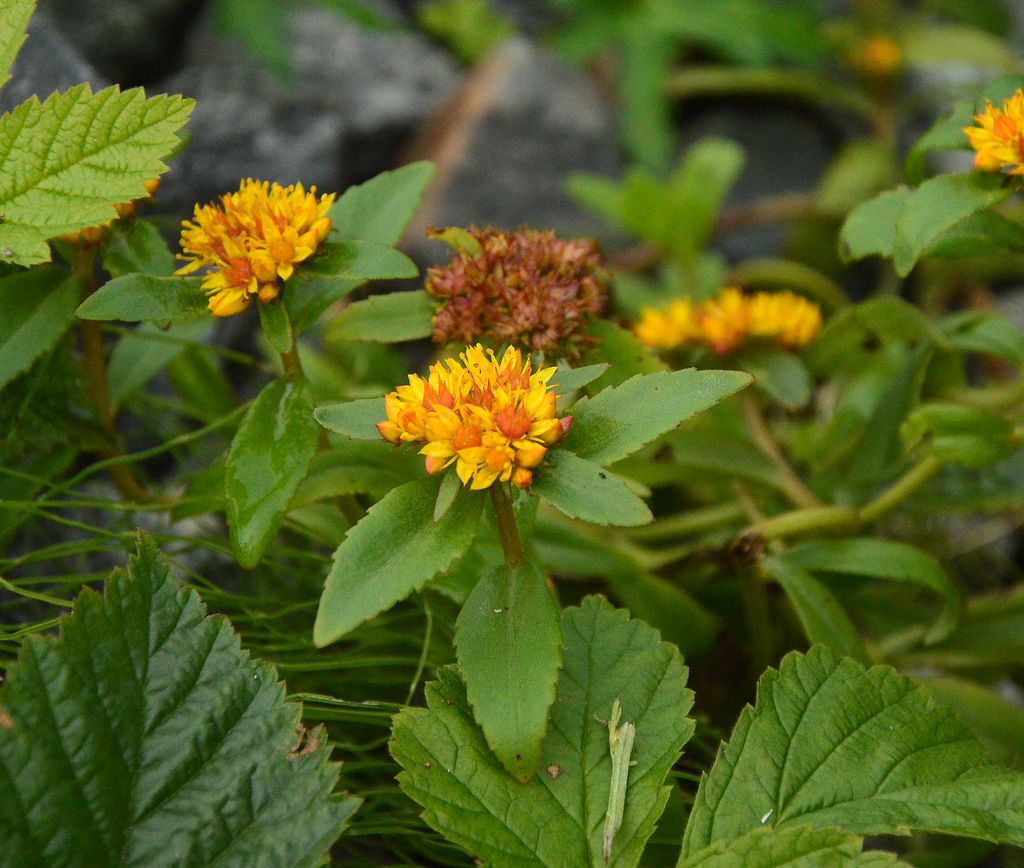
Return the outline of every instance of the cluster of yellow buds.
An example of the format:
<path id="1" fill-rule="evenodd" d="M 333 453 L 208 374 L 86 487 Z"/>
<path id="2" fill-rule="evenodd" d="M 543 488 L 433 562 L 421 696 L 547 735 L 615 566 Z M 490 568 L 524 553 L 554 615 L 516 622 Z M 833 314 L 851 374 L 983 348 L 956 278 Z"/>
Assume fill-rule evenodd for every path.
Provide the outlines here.
<path id="1" fill-rule="evenodd" d="M 973 117 L 977 125 L 963 128 L 976 154 L 974 164 L 976 168 L 988 171 L 1001 171 L 1006 169 L 1010 175 L 1024 175 L 1024 90 L 1018 88 L 1013 95 L 1005 100 L 1001 109 L 987 99 L 984 112 Z"/>
<path id="2" fill-rule="evenodd" d="M 695 305 L 688 299 L 678 299 L 663 309 L 645 308 L 634 328 L 635 335 L 646 345 L 656 349 L 671 349 L 687 345 L 705 344 L 720 354 L 728 353 L 752 338 L 769 338 L 786 349 L 797 349 L 807 344 L 820 330 L 822 319 L 820 309 L 816 304 L 791 292 L 744 294 L 736 287 L 722 289 L 716 297 Z"/>
<path id="3" fill-rule="evenodd" d="M 112 219 L 97 225 L 86 227 L 76 232 L 60 236 L 60 240 L 73 244 L 91 245 L 99 242 L 107 230 L 116 222 Z M 138 204 L 145 199 L 141 198 L 116 204 L 114 208 L 118 219 L 125 219 L 135 215 Z M 159 179 L 152 179 L 143 183 L 147 193 L 146 200 L 155 195 L 160 183 Z"/>
<path id="4" fill-rule="evenodd" d="M 293 273 L 295 264 L 312 256 L 331 231 L 332 223 L 326 213 L 335 199 L 334 194 L 317 197 L 315 187 L 305 190 L 301 184 L 286 186 L 250 179 L 242 182 L 238 191 L 220 196 L 220 204 L 196 205 L 192 220 L 183 221 L 180 241 L 182 252 L 178 258 L 188 262 L 175 273 L 189 274 L 204 268 L 212 269 L 203 278 L 202 286 L 209 297 L 209 308 L 217 316 L 228 316 L 245 310 L 255 296 L 264 302 L 273 301 L 282 290 L 278 281 L 286 281 Z"/>
<path id="5" fill-rule="evenodd" d="M 454 464 L 460 480 L 474 489 L 488 488 L 496 481 L 510 481 L 520 489 L 531 485 L 534 469 L 541 463 L 549 447 L 559 441 L 571 425 L 572 417 L 556 418 L 556 393 L 547 385 L 556 369 L 552 367 L 533 373 L 531 359 L 516 348 L 509 348 L 499 361 L 494 352 L 477 344 L 460 355 L 460 360 L 451 359 L 432 365 L 426 378 L 411 374 L 407 383 L 385 397 L 387 420 L 376 425 L 382 436 L 391 443 L 421 443 L 427 471 L 433 475 Z"/>

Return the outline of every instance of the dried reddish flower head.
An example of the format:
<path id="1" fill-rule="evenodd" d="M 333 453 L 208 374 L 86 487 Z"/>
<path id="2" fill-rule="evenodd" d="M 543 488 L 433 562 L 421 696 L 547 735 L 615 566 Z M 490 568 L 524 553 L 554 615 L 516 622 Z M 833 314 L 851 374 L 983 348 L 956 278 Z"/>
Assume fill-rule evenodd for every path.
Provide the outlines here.
<path id="1" fill-rule="evenodd" d="M 585 332 L 588 321 L 603 308 L 605 280 L 595 242 L 589 239 L 561 240 L 554 233 L 526 230 L 506 233 L 494 228 L 474 228 L 458 231 L 465 241 L 448 266 L 431 268 L 426 279 L 426 291 L 444 302 L 434 317 L 433 340 L 441 345 L 452 341 L 469 344 L 481 339 L 500 344 L 516 345 L 535 351 L 556 350 L 574 357 L 581 346 L 592 342 Z"/>

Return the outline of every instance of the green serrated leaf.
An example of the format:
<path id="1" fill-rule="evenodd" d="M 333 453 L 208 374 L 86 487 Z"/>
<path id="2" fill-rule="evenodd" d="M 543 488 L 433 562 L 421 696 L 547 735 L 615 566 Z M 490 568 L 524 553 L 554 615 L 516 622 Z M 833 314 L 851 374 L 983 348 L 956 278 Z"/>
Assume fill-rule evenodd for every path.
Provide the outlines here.
<path id="1" fill-rule="evenodd" d="M 299 741 L 301 705 L 288 702 L 273 668 L 240 651 L 238 638 L 225 618 L 207 616 L 197 593 L 180 586 L 152 542 L 144 535 L 126 573 L 117 570 L 107 582 L 103 598 L 88 589 L 79 596 L 72 614 L 62 619 L 59 637 L 27 637 L 0 691 L 0 828 L 0 862 L 6 865 L 104 865 L 151 866 L 270 863 L 303 866 L 318 866 L 359 801 L 332 795 L 339 768 L 328 761 L 331 748 L 319 730 L 309 734 L 305 752 L 293 753 Z"/>
<path id="2" fill-rule="evenodd" d="M 330 320 L 325 332 L 325 339 L 332 341 L 375 341 L 389 343 L 406 341 L 429 337 L 433 328 L 433 315 L 436 304 L 424 290 L 415 290 L 378 295 L 350 304 Z"/>
<path id="3" fill-rule="evenodd" d="M 434 171 L 433 163 L 420 160 L 392 171 L 386 171 L 363 183 L 348 188 L 329 210 L 335 232 L 340 239 L 361 239 L 393 246 L 398 242 L 415 212 Z"/>
<path id="4" fill-rule="evenodd" d="M 756 829 L 728 842 L 719 841 L 680 861 L 678 868 L 769 868 L 817 868 L 824 865 L 864 868 L 868 866 L 891 866 L 898 863 L 895 854 L 876 851 L 863 851 L 863 838 L 834 829 L 818 829 L 808 826 L 795 826 L 781 830 L 770 828 Z"/>
<path id="5" fill-rule="evenodd" d="M 927 641 L 934 642 L 947 638 L 957 625 L 962 604 L 959 592 L 937 559 L 931 555 L 905 543 L 872 537 L 814 541 L 795 546 L 776 558 L 791 566 L 817 573 L 849 575 L 916 584 L 937 593 L 943 600 L 942 612 L 927 634 Z"/>
<path id="6" fill-rule="evenodd" d="M 143 184 L 167 170 L 162 159 L 177 145 L 177 131 L 186 123 L 194 101 L 175 96 L 161 95 L 147 99 L 140 88 L 122 92 L 115 86 L 93 94 L 86 84 L 62 94 L 53 94 L 43 104 L 34 96 L 0 118 L 0 149 L 17 169 L 0 176 L 0 261 L 29 265 L 50 260 L 46 240 L 115 218 L 114 205 L 148 195 Z"/>
<path id="7" fill-rule="evenodd" d="M 80 298 L 82 287 L 80 281 L 70 275 L 63 269 L 54 266 L 15 273 L 0 280 L 0 388 L 28 369 L 35 360 L 54 347 L 74 320 L 74 313 Z"/>
<path id="8" fill-rule="evenodd" d="M 541 755 L 539 773 L 524 786 L 508 774 L 489 749 L 470 711 L 463 686 L 452 666 L 439 671 L 440 680 L 427 686 L 428 709 L 405 709 L 394 719 L 391 753 L 405 770 L 398 776 L 402 789 L 425 808 L 424 818 L 430 825 L 483 860 L 495 864 L 605 867 L 602 855 L 602 827 L 608 804 L 611 765 L 607 726 L 596 718 L 609 718 L 615 698 L 621 700 L 622 720 L 634 722 L 636 733 L 622 825 L 615 838 L 610 864 L 624 868 L 637 865 L 645 844 L 663 810 L 670 789 L 663 782 L 694 727 L 686 715 L 692 704 L 692 693 L 685 688 L 686 671 L 678 651 L 646 625 L 613 608 L 601 598 L 588 597 L 579 608 L 568 608 L 562 614 L 563 666 Z"/>
<path id="9" fill-rule="evenodd" d="M 115 224 L 106 236 L 103 246 L 102 260 L 104 269 L 114 278 L 138 272 L 155 276 L 171 276 L 175 269 L 174 257 L 158 231 L 151 223 L 141 220 L 134 220 L 127 224 Z"/>
<path id="10" fill-rule="evenodd" d="M 734 371 L 701 371 L 687 369 L 680 371 L 638 375 L 620 385 L 606 389 L 594 397 L 581 399 L 573 407 L 574 422 L 564 443 L 565 448 L 586 459 L 605 465 L 624 458 L 697 413 L 707 409 L 750 383 L 750 374 Z"/>
<path id="11" fill-rule="evenodd" d="M 228 520 L 235 557 L 244 568 L 251 568 L 257 564 L 276 533 L 292 496 L 304 478 L 317 445 L 318 429 L 313 416 L 313 397 L 308 384 L 276 380 L 264 388 L 249 407 L 231 443 L 226 462 L 225 487 Z"/>
<path id="12" fill-rule="evenodd" d="M 376 425 L 387 418 L 384 398 L 369 398 L 317 407 L 313 414 L 316 421 L 329 430 L 354 439 L 380 441 L 381 435 Z"/>
<path id="13" fill-rule="evenodd" d="M 0 89 L 6 84 L 10 77 L 10 70 L 19 51 L 25 40 L 28 23 L 35 8 L 35 0 L 0 0 Z"/>
<path id="14" fill-rule="evenodd" d="M 139 273 L 131 273 L 108 281 L 82 303 L 75 312 L 80 318 L 96 320 L 149 321 L 160 323 L 174 322 L 209 316 L 206 296 L 201 288 L 201 278 L 160 277 Z"/>
<path id="15" fill-rule="evenodd" d="M 561 662 L 561 627 L 558 606 L 542 568 L 531 560 L 515 566 L 501 565 L 483 575 L 467 599 L 456 622 L 455 641 L 458 662 L 473 713 L 491 749 L 511 776 L 525 783 L 536 773 Z"/>
<path id="16" fill-rule="evenodd" d="M 546 500 L 567 516 L 603 525 L 634 526 L 650 523 L 654 518 L 646 504 L 628 488 L 620 477 L 591 461 L 584 459 L 565 449 L 556 448 L 548 452 L 544 463 L 536 472 L 532 491 Z"/>
<path id="17" fill-rule="evenodd" d="M 318 610 L 313 632 L 314 643 L 321 647 L 337 640 L 360 624 L 424 586 L 434 575 L 450 566 L 471 545 L 481 515 L 484 497 L 482 492 L 463 489 L 440 521 L 435 523 L 433 513 L 441 481 L 435 477 L 412 482 L 394 489 L 368 511 L 367 515 L 353 528 L 335 552 Z"/>
<path id="18" fill-rule="evenodd" d="M 950 711 L 934 706 L 925 689 L 883 665 L 868 670 L 819 646 L 806 654 L 791 653 L 760 679 L 756 705 L 743 711 L 727 745 L 723 746 L 710 773 L 702 778 L 683 842 L 684 858 L 717 841 L 729 842 L 763 825 L 783 829 L 799 826 L 836 827 L 857 835 L 904 834 L 916 830 L 1024 844 L 1024 775 L 991 763 L 964 725 Z"/>

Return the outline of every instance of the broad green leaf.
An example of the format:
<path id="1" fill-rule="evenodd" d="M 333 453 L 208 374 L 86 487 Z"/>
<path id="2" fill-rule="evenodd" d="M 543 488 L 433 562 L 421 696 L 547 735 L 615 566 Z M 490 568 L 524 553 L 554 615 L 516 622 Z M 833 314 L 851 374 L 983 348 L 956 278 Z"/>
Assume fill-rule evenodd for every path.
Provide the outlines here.
<path id="1" fill-rule="evenodd" d="M 1010 253 L 1017 254 L 1024 252 L 1024 228 L 1018 223 L 992 211 L 980 211 L 960 221 L 941 234 L 928 248 L 927 256 L 949 259 L 958 259 L 967 257 L 1002 256 Z"/>
<path id="2" fill-rule="evenodd" d="M 840 254 L 845 261 L 858 260 L 872 255 L 891 257 L 894 249 L 897 223 L 904 205 L 912 191 L 904 186 L 883 193 L 859 205 L 850 212 L 840 232 Z"/>
<path id="3" fill-rule="evenodd" d="M 35 360 L 55 346 L 74 320 L 74 312 L 79 302 L 82 289 L 82 284 L 63 269 L 54 266 L 17 272 L 0 280 L 0 387 L 4 386 L 21 373 L 28 369 Z"/>
<path id="4" fill-rule="evenodd" d="M 594 364 L 601 363 L 610 364 L 609 369 L 594 383 L 601 386 L 617 385 L 638 374 L 645 374 L 668 370 L 668 366 L 630 332 L 610 320 L 593 320 L 588 327 L 588 333 L 597 339 L 597 345 L 584 351 L 584 361 Z"/>
<path id="5" fill-rule="evenodd" d="M 651 522 L 654 517 L 643 501 L 629 490 L 621 478 L 591 461 L 584 459 L 565 449 L 556 448 L 548 451 L 545 462 L 536 470 L 532 491 L 542 497 L 567 516 L 603 525 L 634 526 Z"/>
<path id="6" fill-rule="evenodd" d="M 113 277 L 121 277 L 127 274 L 139 272 L 155 276 L 171 276 L 175 269 L 174 258 L 164 240 L 153 224 L 143 220 L 134 220 L 126 224 L 115 224 L 105 238 L 102 253 L 103 268 Z"/>
<path id="7" fill-rule="evenodd" d="M 554 388 L 559 397 L 565 396 L 585 386 L 594 381 L 608 370 L 609 366 L 606 362 L 576 368 L 560 365 L 548 383 L 549 387 Z"/>
<path id="8" fill-rule="evenodd" d="M 1024 769 L 1024 712 L 1015 704 L 977 682 L 949 676 L 924 678 L 923 684 L 938 704 L 948 707 L 968 726 L 985 749 L 998 763 Z"/>
<path id="9" fill-rule="evenodd" d="M 274 349 L 281 353 L 286 353 L 292 350 L 294 345 L 294 333 L 288 316 L 287 307 L 279 300 L 266 303 L 259 303 L 258 308 L 260 323 L 263 334 Z"/>
<path id="10" fill-rule="evenodd" d="M 408 483 L 393 490 L 368 511 L 367 515 L 353 528 L 335 552 L 331 569 L 327 577 L 313 629 L 314 644 L 321 647 L 337 640 L 368 619 L 382 612 L 424 585 L 437 573 L 448 568 L 472 543 L 481 514 L 484 496 L 482 492 L 463 489 L 439 522 L 432 517 L 441 481 L 435 477 Z"/>
<path id="11" fill-rule="evenodd" d="M 398 242 L 416 211 L 434 170 L 433 164 L 425 161 L 412 163 L 395 170 L 384 172 L 365 182 L 348 188 L 329 211 L 335 233 L 340 239 L 362 239 L 392 246 Z"/>
<path id="12" fill-rule="evenodd" d="M 305 477 L 317 445 L 318 429 L 313 416 L 313 397 L 308 384 L 276 380 L 264 388 L 251 404 L 232 441 L 226 461 L 225 487 L 228 520 L 235 557 L 243 567 L 250 568 L 257 564 L 276 533 L 293 494 Z"/>
<path id="13" fill-rule="evenodd" d="M 583 398 L 573 406 L 574 422 L 564 443 L 565 447 L 582 457 L 603 465 L 622 459 L 699 412 L 705 410 L 747 385 L 752 380 L 748 374 L 735 371 L 701 371 L 688 369 L 679 371 L 638 375 L 620 385 L 606 389 L 593 398 Z"/>
<path id="14" fill-rule="evenodd" d="M 107 371 L 111 399 L 115 406 L 122 404 L 124 400 L 141 388 L 190 346 L 200 341 L 213 327 L 213 318 L 204 318 L 174 324 L 165 329 L 149 323 L 143 323 L 130 333 L 122 336 L 111 353 Z"/>
<path id="15" fill-rule="evenodd" d="M 926 181 L 908 195 L 899 214 L 893 248 L 893 261 L 899 276 L 906 276 L 916 263 L 943 234 L 961 220 L 985 208 L 991 207 L 1006 199 L 1013 191 L 1003 184 L 1003 176 L 997 173 L 971 172 L 973 173 L 943 175 Z"/>
<path id="16" fill-rule="evenodd" d="M 816 573 L 849 575 L 916 584 L 937 593 L 943 600 L 942 612 L 926 636 L 926 641 L 935 642 L 946 638 L 956 628 L 962 603 L 959 592 L 938 560 L 934 557 L 906 543 L 871 537 L 813 541 L 792 547 L 776 558 L 789 566 Z"/>
<path id="17" fill-rule="evenodd" d="M 542 568 L 530 559 L 512 568 L 505 563 L 485 573 L 470 594 L 457 619 L 454 639 L 460 671 L 466 686 L 468 700 L 489 747 L 509 773 L 524 783 L 536 774 L 561 661 L 561 628 L 558 605 Z"/>
<path id="18" fill-rule="evenodd" d="M 387 418 L 384 398 L 369 398 L 317 407 L 313 414 L 317 422 L 329 430 L 354 439 L 380 441 L 381 435 L 376 425 Z"/>
<path id="19" fill-rule="evenodd" d="M 963 464 L 969 467 L 980 467 L 996 463 L 1010 456 L 1021 445 L 1015 441 L 1015 427 L 1011 419 L 980 409 L 952 403 L 934 402 L 923 405 L 909 415 L 902 429 L 902 437 L 911 446 L 926 440 L 928 451 L 937 457 Z"/>
<path id="20" fill-rule="evenodd" d="M 43 104 L 34 96 L 0 118 L 0 148 L 11 168 L 0 176 L 0 260 L 25 265 L 48 261 L 50 256 L 45 240 L 115 218 L 114 205 L 147 195 L 143 182 L 156 178 L 167 169 L 161 161 L 178 143 L 177 131 L 185 124 L 194 102 L 165 94 L 147 99 L 140 88 L 124 91 L 112 87 L 93 94 L 86 84 L 62 94 L 53 94 Z"/>
<path id="21" fill-rule="evenodd" d="M 940 324 L 947 333 L 952 344 L 961 349 L 992 354 L 1005 359 L 1019 366 L 1024 366 L 1024 333 L 1005 317 L 989 311 L 971 311 L 956 314 L 943 318 Z"/>
<path id="22" fill-rule="evenodd" d="M 96 320 L 147 321 L 163 323 L 193 319 L 209 315 L 206 298 L 201 286 L 201 278 L 161 277 L 138 273 L 132 273 L 110 280 L 85 300 L 76 312 L 80 318 Z"/>
<path id="23" fill-rule="evenodd" d="M 848 316 L 853 318 L 869 332 L 883 342 L 892 343 L 927 341 L 944 348 L 949 348 L 950 344 L 945 334 L 919 307 L 893 295 L 868 300 L 842 311 L 840 316 Z"/>
<path id="24" fill-rule="evenodd" d="M 810 826 L 794 826 L 779 830 L 768 828 L 756 829 L 727 842 L 720 840 L 684 859 L 679 859 L 678 868 L 789 868 L 818 868 L 825 865 L 840 866 L 884 866 L 897 864 L 895 854 L 876 851 L 863 851 L 863 838 L 835 829 L 816 829 Z"/>
<path id="25" fill-rule="evenodd" d="M 936 707 L 924 689 L 885 665 L 866 669 L 819 646 L 806 654 L 791 653 L 782 660 L 779 670 L 768 670 L 759 683 L 756 705 L 745 709 L 711 770 L 702 779 L 684 837 L 684 859 L 716 841 L 730 841 L 763 825 L 783 829 L 799 826 L 836 827 L 857 835 L 906 834 L 913 829 L 1018 844 L 1024 843 L 1024 775 L 993 764 L 957 717 L 946 709 Z"/>
<path id="26" fill-rule="evenodd" d="M 27 637 L 0 693 L 0 828 L 0 862 L 6 865 L 98 865 L 151 866 L 233 864 L 320 865 L 359 801 L 331 794 L 339 774 L 321 729 L 308 733 L 301 752 L 301 705 L 289 702 L 273 668 L 240 651 L 238 637 L 224 617 L 208 617 L 197 593 L 180 585 L 150 539 L 143 536 L 125 574 L 118 569 L 107 582 L 103 598 L 91 590 L 83 591 L 55 637 Z"/>
<path id="27" fill-rule="evenodd" d="M 792 353 L 769 347 L 752 347 L 744 350 L 735 358 L 736 366 L 752 374 L 754 386 L 787 409 L 795 410 L 805 406 L 810 399 L 813 386 L 809 372 L 800 357 Z"/>
<path id="28" fill-rule="evenodd" d="M 27 26 L 35 7 L 35 0 L 0 0 L 0 89 L 6 84 L 10 77 L 10 69 L 26 37 Z"/>
<path id="29" fill-rule="evenodd" d="M 300 485 L 291 502 L 291 508 L 344 495 L 357 494 L 370 494 L 377 501 L 392 489 L 416 477 L 423 469 L 423 458 L 410 451 L 399 451 L 386 441 L 368 442 L 356 440 L 344 440 L 333 443 L 329 450 L 320 452 L 313 458 L 306 478 Z"/>
<path id="30" fill-rule="evenodd" d="M 427 685 L 427 709 L 406 708 L 395 718 L 390 751 L 405 770 L 398 777 L 402 790 L 424 807 L 425 822 L 484 861 L 500 865 L 587 866 L 603 868 L 602 832 L 609 794 L 610 759 L 607 726 L 596 718 L 608 718 L 615 698 L 622 702 L 622 722 L 633 721 L 637 733 L 628 777 L 623 822 L 615 838 L 610 864 L 624 868 L 636 865 L 669 795 L 664 779 L 694 727 L 686 715 L 692 704 L 692 693 L 685 688 L 686 670 L 677 649 L 661 641 L 655 631 L 599 598 L 588 597 L 579 608 L 569 608 L 562 613 L 563 664 L 540 761 L 540 772 L 524 786 L 509 775 L 491 753 L 466 701 L 464 688 L 452 667 L 439 670 L 440 681 Z"/>
<path id="31" fill-rule="evenodd" d="M 429 337 L 433 328 L 433 315 L 436 305 L 425 291 L 417 290 L 378 295 L 350 304 L 330 320 L 324 337 L 331 341 L 360 341 L 399 342 Z"/>
<path id="32" fill-rule="evenodd" d="M 773 557 L 765 560 L 764 569 L 782 587 L 791 603 L 810 643 L 829 647 L 837 653 L 867 664 L 869 659 L 863 643 L 849 616 L 828 588 L 808 573 L 783 559 Z"/>

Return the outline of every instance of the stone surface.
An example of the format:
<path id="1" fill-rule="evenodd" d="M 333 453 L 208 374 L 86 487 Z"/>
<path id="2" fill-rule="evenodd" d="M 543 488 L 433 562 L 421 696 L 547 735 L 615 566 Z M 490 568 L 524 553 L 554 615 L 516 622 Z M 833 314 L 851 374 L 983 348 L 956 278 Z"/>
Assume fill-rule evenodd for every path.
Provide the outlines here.
<path id="1" fill-rule="evenodd" d="M 89 82 L 95 90 L 107 86 L 108 82 L 94 69 L 62 35 L 47 15 L 37 12 L 29 22 L 28 36 L 12 68 L 12 78 L 0 93 L 0 111 L 7 111 L 34 94 L 43 100 L 55 91 L 64 91 L 83 82 Z"/>
<path id="2" fill-rule="evenodd" d="M 621 171 L 612 110 L 597 88 L 582 72 L 570 67 L 547 50 L 523 38 L 513 38 L 500 47 L 471 73 L 465 84 L 437 114 L 407 154 L 408 158 L 431 159 L 437 166 L 435 177 L 406 237 L 407 247 L 424 263 L 445 259 L 446 248 L 423 237 L 428 226 L 478 224 L 514 228 L 526 223 L 536 228 L 552 228 L 565 237 L 588 235 L 608 239 L 609 225 L 576 205 L 564 188 L 568 174 L 587 171 L 617 178 Z"/>
<path id="3" fill-rule="evenodd" d="M 278 79 L 240 44 L 220 36 L 208 18 L 201 22 L 188 48 L 184 69 L 162 84 L 162 89 L 195 97 L 198 101 L 189 128 L 192 139 L 160 189 L 163 207 L 178 213 L 191 210 L 191 203 L 209 200 L 234 187 L 242 177 L 315 184 L 322 190 L 338 190 L 390 166 L 394 153 L 457 84 L 458 76 L 453 61 L 419 34 L 401 31 L 371 31 L 359 28 L 338 15 L 322 8 L 298 7 L 292 15 L 287 40 L 292 70 L 289 83 Z"/>

